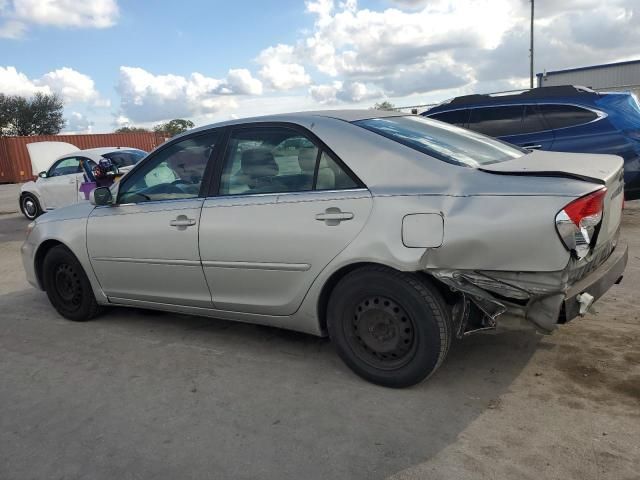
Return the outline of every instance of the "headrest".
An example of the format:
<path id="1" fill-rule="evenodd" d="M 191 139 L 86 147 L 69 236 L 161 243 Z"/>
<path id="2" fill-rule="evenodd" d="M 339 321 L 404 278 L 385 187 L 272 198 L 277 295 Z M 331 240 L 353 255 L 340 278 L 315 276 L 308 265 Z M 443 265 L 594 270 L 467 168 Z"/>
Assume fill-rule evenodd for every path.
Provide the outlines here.
<path id="1" fill-rule="evenodd" d="M 272 154 L 268 149 L 262 148 L 258 148 L 244 151 L 241 157 L 241 169 L 244 174 L 250 177 L 257 178 L 276 176 L 279 172 L 279 168 Z"/>
<path id="2" fill-rule="evenodd" d="M 301 148 L 298 153 L 298 160 L 299 166 L 302 172 L 309 173 L 313 173 L 315 169 L 315 166 L 317 154 L 317 149 L 314 147 L 307 147 L 305 148 Z"/>

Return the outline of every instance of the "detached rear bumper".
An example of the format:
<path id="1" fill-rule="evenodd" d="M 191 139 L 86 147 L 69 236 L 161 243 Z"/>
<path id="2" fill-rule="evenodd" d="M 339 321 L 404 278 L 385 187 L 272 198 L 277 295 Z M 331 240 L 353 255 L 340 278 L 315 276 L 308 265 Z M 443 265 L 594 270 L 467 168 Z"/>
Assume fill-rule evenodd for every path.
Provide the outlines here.
<path id="1" fill-rule="evenodd" d="M 580 304 L 578 296 L 584 293 L 591 295 L 595 301 L 607 292 L 611 286 L 620 282 L 628 260 L 628 245 L 623 242 L 619 242 L 615 249 L 610 255 L 607 260 L 596 269 L 570 287 L 565 293 L 565 298 L 563 302 L 564 317 L 560 319 L 560 323 L 568 322 L 580 314 Z"/>

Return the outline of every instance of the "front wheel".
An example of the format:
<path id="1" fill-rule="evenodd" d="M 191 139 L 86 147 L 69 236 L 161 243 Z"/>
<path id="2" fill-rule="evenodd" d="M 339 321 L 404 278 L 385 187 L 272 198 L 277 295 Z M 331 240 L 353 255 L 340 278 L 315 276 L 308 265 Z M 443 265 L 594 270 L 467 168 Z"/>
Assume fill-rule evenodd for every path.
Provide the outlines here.
<path id="1" fill-rule="evenodd" d="M 20 198 L 20 207 L 21 211 L 26 218 L 30 220 L 33 220 L 42 214 L 42 210 L 38 200 L 35 196 L 29 193 L 24 193 Z"/>
<path id="2" fill-rule="evenodd" d="M 358 375 L 374 383 L 389 387 L 399 388 L 411 386 L 420 382 L 433 373 L 443 361 L 451 344 L 452 328 L 449 310 L 439 292 L 425 279 L 416 274 L 400 272 L 381 266 L 363 267 L 348 274 L 338 282 L 330 297 L 327 312 L 327 323 L 330 336 L 341 358 Z"/>
<path id="3" fill-rule="evenodd" d="M 80 263 L 70 250 L 60 244 L 52 248 L 45 256 L 43 266 L 43 282 L 48 298 L 56 310 L 65 318 L 75 321 L 87 321 L 99 314 L 99 308 L 89 281 Z"/>

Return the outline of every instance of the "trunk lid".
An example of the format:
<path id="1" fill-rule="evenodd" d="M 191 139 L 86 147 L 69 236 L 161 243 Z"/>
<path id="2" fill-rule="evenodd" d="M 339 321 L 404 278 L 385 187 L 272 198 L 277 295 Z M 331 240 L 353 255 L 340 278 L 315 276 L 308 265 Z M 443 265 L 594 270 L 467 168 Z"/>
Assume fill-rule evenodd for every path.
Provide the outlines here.
<path id="1" fill-rule="evenodd" d="M 623 158 L 611 155 L 535 151 L 512 160 L 494 164 L 484 165 L 479 169 L 486 172 L 503 175 L 511 175 L 543 177 L 547 176 L 582 180 L 593 184 L 593 191 L 600 187 L 606 187 L 607 191 L 604 201 L 604 207 L 602 223 L 597 238 L 597 243 L 591 248 L 594 254 L 615 246 L 619 229 L 624 198 Z M 586 262 L 599 261 L 591 256 Z"/>
<path id="2" fill-rule="evenodd" d="M 494 164 L 482 165 L 479 169 L 486 172 L 507 175 L 546 176 L 572 178 L 605 185 L 609 188 L 610 181 L 615 183 L 623 167 L 623 161 L 621 157 L 611 155 L 572 153 L 541 151 L 535 151 L 518 158 Z"/>

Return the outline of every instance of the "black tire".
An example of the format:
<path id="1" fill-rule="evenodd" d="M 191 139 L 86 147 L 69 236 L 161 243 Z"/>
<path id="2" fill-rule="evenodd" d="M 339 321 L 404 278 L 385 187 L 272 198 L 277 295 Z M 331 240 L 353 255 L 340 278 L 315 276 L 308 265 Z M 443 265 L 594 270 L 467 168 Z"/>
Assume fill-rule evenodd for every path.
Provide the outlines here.
<path id="1" fill-rule="evenodd" d="M 27 193 L 23 193 L 20 198 L 20 207 L 21 211 L 26 218 L 30 220 L 33 220 L 42 214 L 43 212 L 38 200 L 33 194 Z"/>
<path id="2" fill-rule="evenodd" d="M 87 321 L 99 314 L 100 308 L 96 301 L 91 285 L 79 261 L 65 246 L 57 245 L 47 252 L 43 264 L 43 282 L 48 297 L 51 303 L 61 316 L 73 321 Z"/>
<path id="3" fill-rule="evenodd" d="M 449 310 L 437 289 L 425 278 L 413 273 L 404 273 L 381 266 L 369 266 L 353 271 L 341 279 L 332 291 L 327 310 L 327 323 L 329 334 L 342 360 L 357 374 L 368 381 L 388 387 L 401 388 L 415 385 L 428 377 L 440 366 L 447 354 L 453 337 L 453 329 Z"/>

